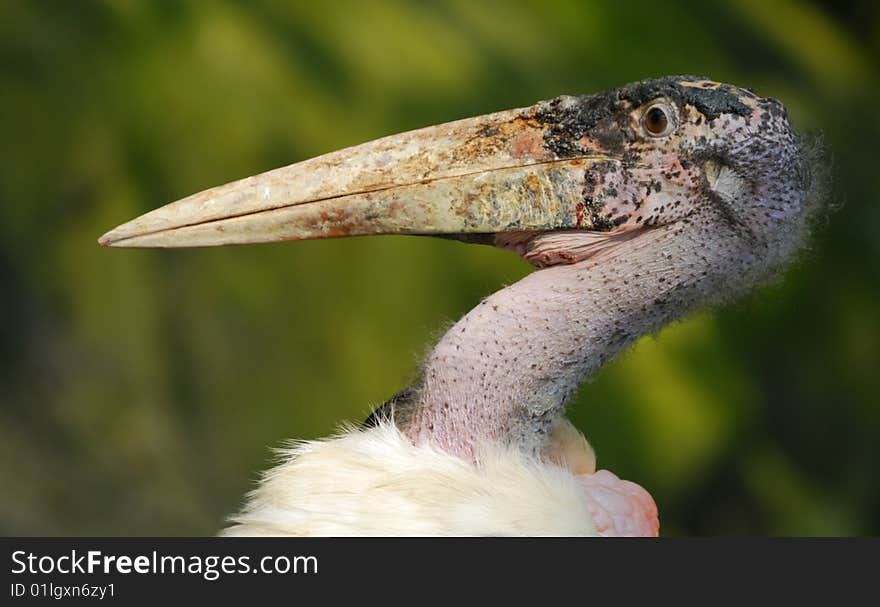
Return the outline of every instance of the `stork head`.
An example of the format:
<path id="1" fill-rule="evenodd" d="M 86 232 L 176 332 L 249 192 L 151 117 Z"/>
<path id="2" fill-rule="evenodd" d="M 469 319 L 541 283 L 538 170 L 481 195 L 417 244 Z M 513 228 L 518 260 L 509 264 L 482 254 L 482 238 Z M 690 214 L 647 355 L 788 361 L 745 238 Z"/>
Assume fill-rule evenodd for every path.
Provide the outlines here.
<path id="1" fill-rule="evenodd" d="M 537 118 L 550 123 L 544 142 L 559 157 L 596 157 L 584 173 L 582 211 L 590 215 L 588 231 L 567 230 L 495 235 L 496 245 L 514 247 L 537 267 L 571 263 L 657 242 L 657 238 L 639 238 L 647 234 L 700 239 L 702 246 L 715 248 L 747 262 L 750 283 L 775 273 L 803 243 L 809 227 L 823 213 L 827 180 L 821 143 L 798 134 L 791 128 L 784 106 L 775 99 L 758 97 L 752 91 L 694 76 L 675 76 L 638 82 L 604 93 L 579 97 L 564 96 L 535 105 Z M 736 291 L 738 281 L 729 281 L 726 286 Z"/>
<path id="2" fill-rule="evenodd" d="M 757 97 L 752 91 L 691 76 L 677 76 L 641 81 L 602 93 L 578 97 L 564 96 L 529 107 L 453 122 L 376 140 L 198 193 L 127 222 L 99 238 L 101 245 L 119 247 L 179 247 L 225 245 L 390 233 L 435 235 L 513 248 L 538 267 L 577 262 L 620 249 L 620 245 L 637 246 L 644 234 L 682 231 L 687 225 L 725 244 L 732 254 L 752 256 L 760 272 L 771 273 L 790 257 L 820 206 L 813 194 L 818 163 L 790 126 L 783 106 L 774 99 Z"/>

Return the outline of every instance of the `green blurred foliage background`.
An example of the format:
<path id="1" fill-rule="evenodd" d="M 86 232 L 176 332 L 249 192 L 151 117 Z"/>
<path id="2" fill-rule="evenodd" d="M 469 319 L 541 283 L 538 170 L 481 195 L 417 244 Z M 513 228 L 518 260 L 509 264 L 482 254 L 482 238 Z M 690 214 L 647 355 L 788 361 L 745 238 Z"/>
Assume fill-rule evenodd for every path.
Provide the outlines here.
<path id="1" fill-rule="evenodd" d="M 816 237 L 814 247 L 782 279 L 732 307 L 706 312 L 645 339 L 583 389 L 571 415 L 597 448 L 600 464 L 651 489 L 660 506 L 663 534 L 880 534 L 880 172 L 876 167 L 880 117 L 880 19 L 875 3 L 771 2 L 550 2 L 193 2 L 107 0 L 103 2 L 3 2 L 0 6 L 0 403 L 0 534 L 213 534 L 286 438 L 324 436 L 343 420 L 358 420 L 412 379 L 419 359 L 440 330 L 490 292 L 528 273 L 526 264 L 507 252 L 428 238 L 391 237 L 223 249 L 162 251 L 101 250 L 95 237 L 124 220 L 198 190 L 390 133 L 669 73 L 700 73 L 785 100 L 796 126 L 823 130 L 834 151 L 834 197 L 844 205 Z"/>

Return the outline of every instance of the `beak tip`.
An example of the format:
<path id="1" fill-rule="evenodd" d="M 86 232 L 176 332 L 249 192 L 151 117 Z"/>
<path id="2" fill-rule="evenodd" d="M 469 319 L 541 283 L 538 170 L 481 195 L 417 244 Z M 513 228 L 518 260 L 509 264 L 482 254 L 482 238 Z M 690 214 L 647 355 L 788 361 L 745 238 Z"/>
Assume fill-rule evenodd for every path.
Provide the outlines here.
<path id="1" fill-rule="evenodd" d="M 128 242 L 132 235 L 121 231 L 118 227 L 109 231 L 102 235 L 97 239 L 97 243 L 104 248 L 120 248 L 128 246 Z"/>
<path id="2" fill-rule="evenodd" d="M 116 246 L 116 243 L 118 240 L 114 234 L 114 231 L 110 231 L 100 236 L 97 240 L 98 244 L 102 247 L 111 247 Z"/>

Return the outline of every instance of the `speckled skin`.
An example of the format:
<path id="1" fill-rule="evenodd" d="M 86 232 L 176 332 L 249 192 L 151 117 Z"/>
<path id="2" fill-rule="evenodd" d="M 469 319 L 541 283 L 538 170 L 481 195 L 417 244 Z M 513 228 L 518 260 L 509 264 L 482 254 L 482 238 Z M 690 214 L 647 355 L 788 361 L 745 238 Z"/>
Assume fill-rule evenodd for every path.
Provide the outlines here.
<path id="1" fill-rule="evenodd" d="M 560 125 L 544 142 L 558 155 L 589 152 L 609 156 L 609 161 L 588 171 L 583 195 L 599 218 L 608 222 L 604 233 L 571 231 L 496 237 L 499 245 L 514 248 L 542 269 L 487 298 L 446 333 L 427 358 L 421 383 L 396 406 L 395 419 L 416 442 L 429 441 L 466 456 L 475 442 L 488 439 L 519 444 L 524 450 L 538 452 L 545 447 L 545 436 L 581 383 L 638 338 L 704 305 L 722 302 L 775 274 L 796 252 L 822 203 L 813 190 L 815 166 L 788 121 L 781 103 L 744 90 L 692 77 L 674 77 L 640 83 L 593 97 L 564 97 L 538 105 L 539 115 Z M 639 122 L 646 108 L 659 102 L 674 116 L 671 132 L 663 137 L 649 136 Z"/>

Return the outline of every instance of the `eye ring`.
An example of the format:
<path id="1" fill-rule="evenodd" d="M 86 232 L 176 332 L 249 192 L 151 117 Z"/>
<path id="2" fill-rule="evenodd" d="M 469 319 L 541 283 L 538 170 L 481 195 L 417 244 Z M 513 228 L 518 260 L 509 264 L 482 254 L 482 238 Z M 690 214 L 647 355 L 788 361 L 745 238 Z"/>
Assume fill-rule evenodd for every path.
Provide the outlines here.
<path id="1" fill-rule="evenodd" d="M 642 129 L 649 137 L 656 138 L 664 137 L 670 134 L 674 128 L 674 114 L 672 109 L 667 103 L 659 102 L 648 106 L 642 115 L 641 122 Z"/>

